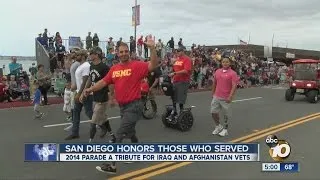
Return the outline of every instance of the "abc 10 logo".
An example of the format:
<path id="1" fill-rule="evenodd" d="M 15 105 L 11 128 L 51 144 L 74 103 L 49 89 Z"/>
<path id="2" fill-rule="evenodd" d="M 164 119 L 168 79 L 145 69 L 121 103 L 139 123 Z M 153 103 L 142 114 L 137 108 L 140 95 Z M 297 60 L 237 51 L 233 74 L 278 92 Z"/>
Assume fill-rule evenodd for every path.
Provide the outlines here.
<path id="1" fill-rule="evenodd" d="M 288 142 L 284 140 L 280 140 L 274 135 L 269 135 L 266 139 L 265 141 L 267 145 L 270 149 L 269 150 L 269 154 L 273 160 L 278 161 L 283 161 L 289 157 L 291 152 L 291 148 L 289 143 Z"/>

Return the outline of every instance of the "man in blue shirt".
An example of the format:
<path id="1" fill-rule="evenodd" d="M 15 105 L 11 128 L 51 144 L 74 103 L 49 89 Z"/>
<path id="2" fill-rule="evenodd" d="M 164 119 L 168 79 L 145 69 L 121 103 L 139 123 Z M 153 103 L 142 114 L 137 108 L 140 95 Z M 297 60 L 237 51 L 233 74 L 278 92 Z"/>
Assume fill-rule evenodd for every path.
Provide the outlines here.
<path id="1" fill-rule="evenodd" d="M 111 48 L 109 48 L 108 51 L 107 56 L 106 54 L 107 64 L 110 68 L 112 65 L 113 60 L 115 59 L 115 55 L 113 54 L 111 53 L 113 53 L 113 49 Z"/>
<path id="2" fill-rule="evenodd" d="M 39 82 L 35 81 L 34 84 L 34 85 L 36 89 L 34 94 L 34 98 L 32 103 L 34 104 L 35 119 L 41 119 L 43 116 L 45 114 L 40 112 L 41 95 L 41 91 L 39 89 Z"/>
<path id="3" fill-rule="evenodd" d="M 12 61 L 9 65 L 10 74 L 12 75 L 16 75 L 15 76 L 19 73 L 22 68 L 22 65 L 16 62 L 17 60 L 17 58 L 16 57 L 12 57 Z"/>

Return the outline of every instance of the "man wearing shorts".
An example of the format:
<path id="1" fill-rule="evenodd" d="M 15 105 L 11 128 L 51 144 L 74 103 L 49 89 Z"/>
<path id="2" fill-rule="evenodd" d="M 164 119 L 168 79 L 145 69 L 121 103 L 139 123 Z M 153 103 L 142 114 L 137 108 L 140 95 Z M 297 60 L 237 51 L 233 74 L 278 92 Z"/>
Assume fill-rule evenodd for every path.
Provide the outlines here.
<path id="1" fill-rule="evenodd" d="M 97 124 L 101 128 L 102 132 L 100 136 L 102 139 L 106 134 L 108 131 L 112 137 L 113 138 L 109 141 L 111 142 L 115 142 L 115 137 L 112 132 L 111 127 L 106 114 L 106 111 L 108 103 L 108 87 L 105 87 L 100 90 L 93 93 L 93 102 L 94 106 L 91 124 L 90 129 L 90 137 L 89 142 L 90 142 L 94 139 L 96 132 L 97 127 L 96 129 Z M 88 88 L 92 86 L 103 78 L 109 72 L 109 68 L 106 64 L 102 62 L 103 54 L 103 53 L 100 47 L 93 47 L 90 51 L 90 58 L 92 62 L 90 69 L 89 77 L 86 83 L 86 88 Z M 83 93 L 80 98 L 80 101 L 83 101 Z"/>
<path id="2" fill-rule="evenodd" d="M 236 72 L 231 69 L 230 65 L 230 61 L 227 57 L 222 60 L 222 68 L 218 69 L 214 74 L 213 85 L 212 94 L 213 92 L 213 98 L 211 104 L 211 111 L 212 117 L 216 125 L 216 126 L 212 134 L 215 135 L 225 136 L 228 135 L 228 120 L 230 119 L 231 115 L 231 103 L 237 87 L 238 79 Z M 219 119 L 219 113 L 224 110 L 224 114 L 225 126 L 221 126 Z"/>
<path id="3" fill-rule="evenodd" d="M 158 64 L 157 60 L 157 56 L 155 48 L 155 43 L 150 35 L 146 43 L 151 51 L 150 63 L 134 60 L 130 60 L 129 49 L 127 44 L 123 43 L 120 44 L 118 54 L 120 61 L 120 63 L 113 66 L 105 77 L 90 88 L 85 90 L 85 95 L 95 92 L 107 86 L 107 85 L 114 84 L 115 93 L 115 97 L 120 107 L 120 111 L 121 119 L 120 126 L 116 134 L 116 143 L 120 143 L 126 138 L 131 139 L 131 143 L 137 143 L 138 141 L 135 128 L 137 122 L 142 116 L 143 104 L 141 101 L 141 81 L 152 71 L 156 68 Z M 116 163 L 112 161 L 112 164 L 103 163 L 102 166 L 97 166 L 96 169 L 100 171 L 113 174 L 116 173 Z"/>
<path id="4" fill-rule="evenodd" d="M 186 102 L 187 97 L 187 93 L 189 88 L 191 73 L 192 64 L 191 59 L 187 56 L 186 56 L 184 52 L 186 48 L 184 46 L 180 46 L 177 50 L 177 60 L 174 62 L 173 67 L 174 72 L 169 74 L 170 77 L 173 77 L 174 96 L 173 101 L 173 106 L 175 114 L 176 115 L 178 115 L 176 104 L 178 103 L 179 104 L 180 112 L 182 111 Z"/>

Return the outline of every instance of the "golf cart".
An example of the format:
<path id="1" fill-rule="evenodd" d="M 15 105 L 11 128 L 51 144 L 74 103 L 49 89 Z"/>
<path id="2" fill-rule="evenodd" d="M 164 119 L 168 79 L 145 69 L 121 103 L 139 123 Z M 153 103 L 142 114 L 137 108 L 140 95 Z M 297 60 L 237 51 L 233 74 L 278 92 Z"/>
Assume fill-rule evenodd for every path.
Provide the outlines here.
<path id="1" fill-rule="evenodd" d="M 305 95 L 307 97 L 307 101 L 311 103 L 317 103 L 318 99 L 319 92 L 320 86 L 320 61 L 318 60 L 306 59 L 301 59 L 293 61 L 293 68 L 294 72 L 293 76 L 293 80 L 290 84 L 290 86 L 288 90 L 287 88 L 285 95 L 285 99 L 288 101 L 293 101 L 295 94 Z"/>

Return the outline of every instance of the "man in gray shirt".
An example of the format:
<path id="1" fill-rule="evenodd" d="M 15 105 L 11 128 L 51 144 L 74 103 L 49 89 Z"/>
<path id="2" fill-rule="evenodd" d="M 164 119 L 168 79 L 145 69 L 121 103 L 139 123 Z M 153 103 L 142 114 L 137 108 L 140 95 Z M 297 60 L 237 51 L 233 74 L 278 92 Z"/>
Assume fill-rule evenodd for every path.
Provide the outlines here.
<path id="1" fill-rule="evenodd" d="M 80 65 L 80 63 L 79 62 L 74 60 L 75 58 L 75 54 L 76 53 L 72 52 L 72 56 L 71 57 L 73 60 L 73 62 L 70 68 L 71 82 L 71 104 L 72 120 L 73 118 L 74 101 L 75 92 L 77 88 L 76 85 L 75 73 L 77 69 Z M 71 125 L 65 128 L 64 130 L 69 131 L 73 127 L 72 123 Z"/>

